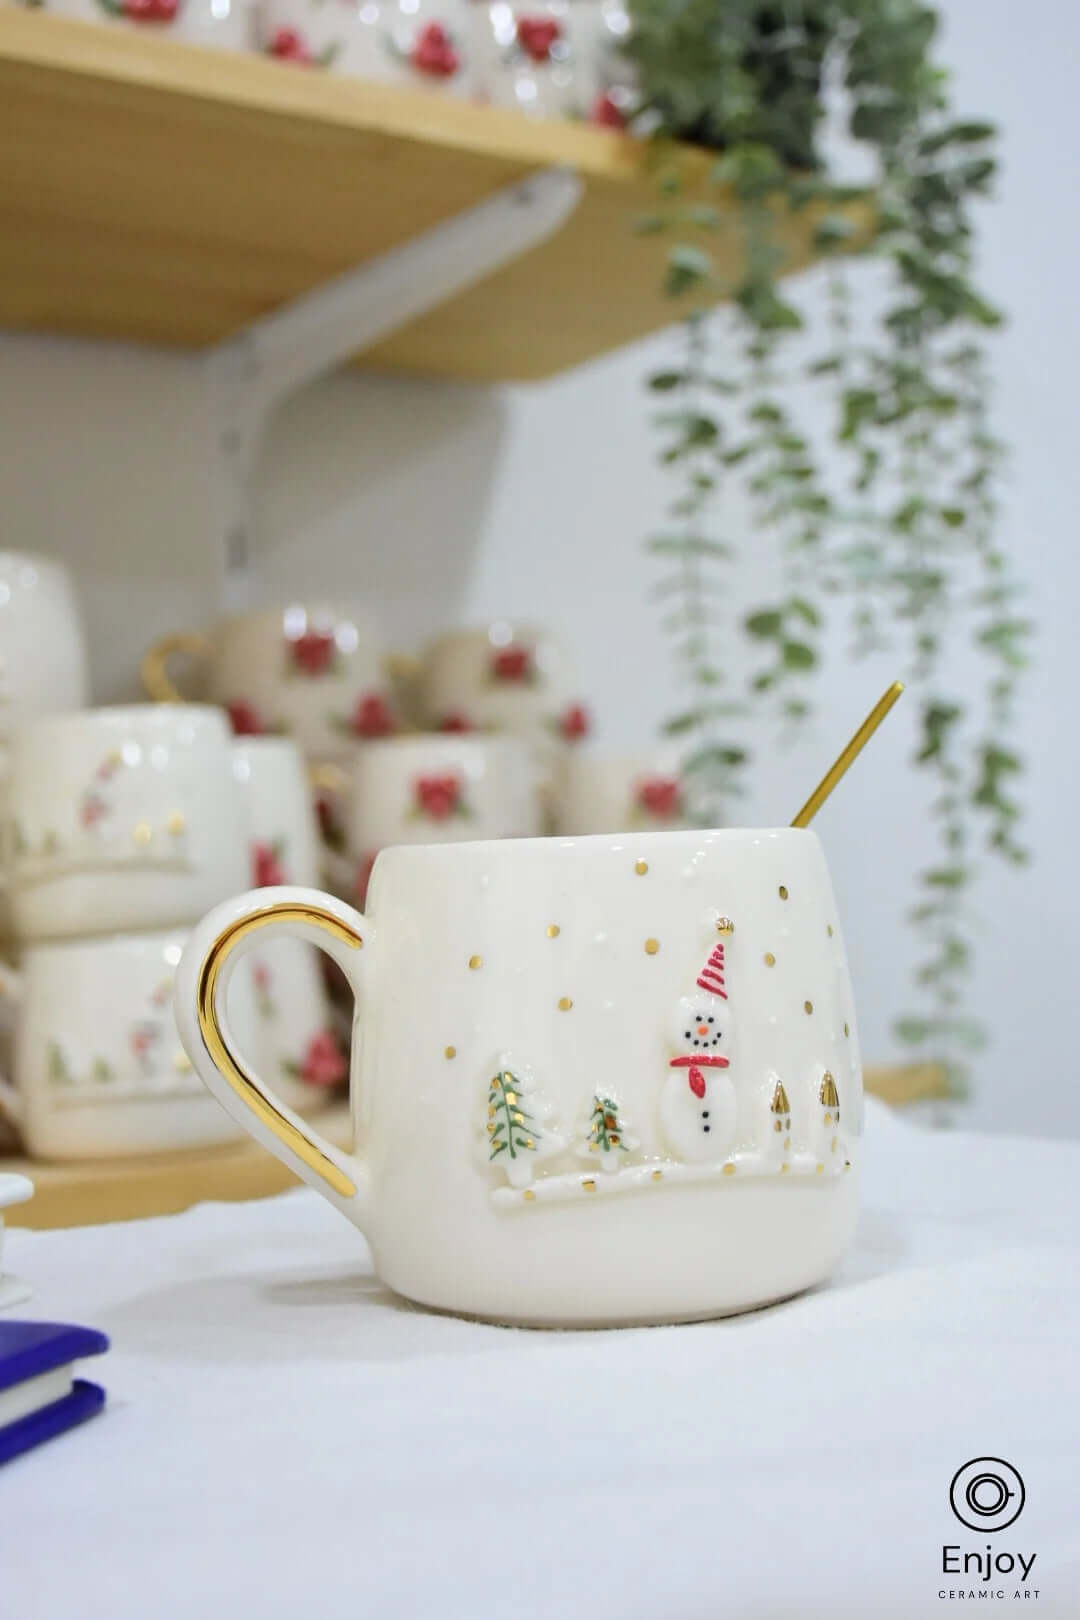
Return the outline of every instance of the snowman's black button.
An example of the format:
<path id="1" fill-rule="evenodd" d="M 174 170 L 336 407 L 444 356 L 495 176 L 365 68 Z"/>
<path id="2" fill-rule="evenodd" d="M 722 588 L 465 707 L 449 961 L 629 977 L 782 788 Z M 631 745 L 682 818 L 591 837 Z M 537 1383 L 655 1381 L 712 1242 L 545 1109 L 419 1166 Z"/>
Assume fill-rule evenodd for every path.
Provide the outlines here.
<path id="1" fill-rule="evenodd" d="M 708 1124 L 703 1127 L 703 1132 L 708 1133 L 711 1128 Z"/>
<path id="2" fill-rule="evenodd" d="M 709 1119 L 709 1111 L 702 1111 L 702 1119 Z"/>

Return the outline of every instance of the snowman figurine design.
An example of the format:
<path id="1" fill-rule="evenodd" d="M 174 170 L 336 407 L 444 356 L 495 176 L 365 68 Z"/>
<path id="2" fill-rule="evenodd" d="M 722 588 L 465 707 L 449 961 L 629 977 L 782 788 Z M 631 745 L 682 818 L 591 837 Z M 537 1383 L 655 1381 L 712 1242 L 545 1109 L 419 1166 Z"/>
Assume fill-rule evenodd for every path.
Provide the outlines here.
<path id="1" fill-rule="evenodd" d="M 732 1147 L 736 1124 L 736 1095 L 730 1074 L 731 1032 L 730 1008 L 725 983 L 724 944 L 719 941 L 696 981 L 697 993 L 680 998 L 672 1031 L 679 1052 L 669 1063 L 669 1074 L 661 1093 L 659 1114 L 662 1134 L 671 1153 L 682 1162 L 702 1164 L 724 1160 Z"/>

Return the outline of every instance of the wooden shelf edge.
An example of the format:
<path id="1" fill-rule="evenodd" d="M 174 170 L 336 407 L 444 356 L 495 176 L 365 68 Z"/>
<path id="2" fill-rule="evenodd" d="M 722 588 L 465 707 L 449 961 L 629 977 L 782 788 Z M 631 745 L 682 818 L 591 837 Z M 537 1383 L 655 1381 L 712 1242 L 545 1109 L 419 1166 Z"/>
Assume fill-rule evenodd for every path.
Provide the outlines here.
<path id="1" fill-rule="evenodd" d="M 253 52 L 226 51 L 144 36 L 137 31 L 75 21 L 16 6 L 0 7 L 0 68 L 32 68 L 44 74 L 116 84 L 195 98 L 266 115 L 280 114 L 424 145 L 440 145 L 527 169 L 567 165 L 592 178 L 630 181 L 640 173 L 642 143 L 616 131 L 573 121 L 532 119 L 512 110 L 494 108 L 385 82 L 298 69 Z"/>
<path id="2" fill-rule="evenodd" d="M 4 1211 L 5 1225 L 39 1230 L 110 1223 L 178 1213 L 202 1202 L 237 1202 L 269 1197 L 299 1185 L 297 1177 L 262 1147 L 245 1137 L 239 1142 L 204 1150 L 127 1159 L 112 1159 L 63 1164 L 38 1162 L 21 1158 L 0 1160 L 0 1174 L 14 1173 L 27 1176 L 36 1186 L 33 1199 Z M 336 1146 L 347 1149 L 351 1140 L 351 1119 L 345 1103 L 317 1115 L 313 1123 Z"/>

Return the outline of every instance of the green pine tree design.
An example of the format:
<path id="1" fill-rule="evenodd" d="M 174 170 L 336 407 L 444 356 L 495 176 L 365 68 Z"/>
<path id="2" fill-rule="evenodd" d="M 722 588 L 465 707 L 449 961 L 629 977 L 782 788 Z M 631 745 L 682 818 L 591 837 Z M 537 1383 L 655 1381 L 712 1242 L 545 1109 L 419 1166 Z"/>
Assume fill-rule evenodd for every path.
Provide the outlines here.
<path id="1" fill-rule="evenodd" d="M 638 1145 L 638 1139 L 630 1133 L 617 1101 L 609 1095 L 596 1092 L 581 1151 L 583 1157 L 598 1157 L 604 1171 L 618 1170 L 620 1155 L 629 1155 Z"/>
<path id="2" fill-rule="evenodd" d="M 519 1082 L 511 1071 L 502 1069 L 491 1078 L 488 1094 L 488 1133 L 490 1141 L 489 1159 L 494 1160 L 504 1153 L 515 1160 L 522 1154 L 536 1152 L 536 1140 L 532 1115 L 522 1098 Z"/>
<path id="3" fill-rule="evenodd" d="M 567 1146 L 565 1137 L 547 1123 L 552 1111 L 527 1071 L 500 1058 L 498 1069 L 489 1082 L 487 1096 L 486 1136 L 489 1162 L 498 1162 L 512 1186 L 526 1188 L 532 1183 L 536 1161 L 558 1154 Z"/>

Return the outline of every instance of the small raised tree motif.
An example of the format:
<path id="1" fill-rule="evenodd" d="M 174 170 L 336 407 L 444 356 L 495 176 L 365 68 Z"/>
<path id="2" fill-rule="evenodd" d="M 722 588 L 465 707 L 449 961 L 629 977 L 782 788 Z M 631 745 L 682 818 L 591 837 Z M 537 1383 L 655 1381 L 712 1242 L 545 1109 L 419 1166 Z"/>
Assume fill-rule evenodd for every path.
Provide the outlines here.
<path id="1" fill-rule="evenodd" d="M 616 1100 L 611 1095 L 596 1093 L 594 1098 L 584 1140 L 577 1151 L 583 1157 L 597 1161 L 605 1173 L 618 1171 L 621 1155 L 629 1155 L 638 1145 L 638 1139 L 629 1133 L 628 1123 L 622 1115 Z"/>
<path id="2" fill-rule="evenodd" d="M 538 1091 L 531 1073 L 518 1063 L 513 1066 L 504 1057 L 487 1085 L 486 1131 L 489 1161 L 500 1165 L 512 1187 L 526 1188 L 532 1182 L 537 1161 L 561 1152 L 566 1146 L 565 1137 L 547 1125 L 551 1110 Z"/>

